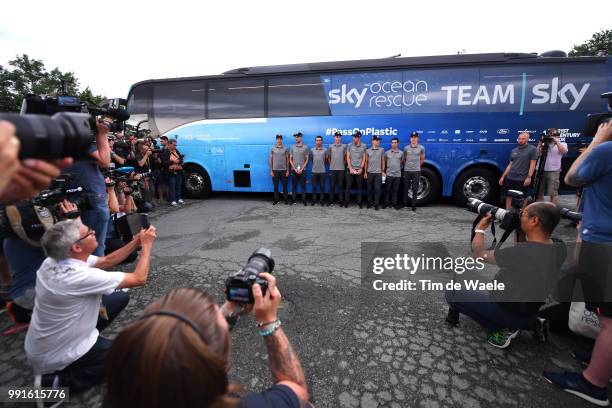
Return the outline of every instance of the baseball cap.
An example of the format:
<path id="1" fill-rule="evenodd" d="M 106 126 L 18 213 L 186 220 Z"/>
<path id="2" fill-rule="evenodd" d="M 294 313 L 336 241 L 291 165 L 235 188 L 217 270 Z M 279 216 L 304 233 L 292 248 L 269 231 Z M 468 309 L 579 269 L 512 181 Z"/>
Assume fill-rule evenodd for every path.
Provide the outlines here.
<path id="1" fill-rule="evenodd" d="M 356 131 L 353 133 L 353 137 L 361 137 L 361 133 L 360 131 Z"/>
<path id="2" fill-rule="evenodd" d="M 420 136 L 418 132 L 414 131 L 412 133 L 411 131 L 410 137 L 418 137 Z"/>
<path id="3" fill-rule="evenodd" d="M 379 136 L 375 135 L 372 137 L 372 140 L 376 140 L 380 141 L 381 139 Z"/>
<path id="4" fill-rule="evenodd" d="M 283 138 L 282 134 L 277 134 L 276 137 L 276 139 L 283 139 Z"/>
<path id="5" fill-rule="evenodd" d="M 302 136 L 302 133 L 300 132 L 296 132 L 298 133 L 294 134 L 294 137 Z"/>
<path id="6" fill-rule="evenodd" d="M 337 131 L 334 133 L 334 136 L 341 136 L 342 135 L 341 132 Z"/>

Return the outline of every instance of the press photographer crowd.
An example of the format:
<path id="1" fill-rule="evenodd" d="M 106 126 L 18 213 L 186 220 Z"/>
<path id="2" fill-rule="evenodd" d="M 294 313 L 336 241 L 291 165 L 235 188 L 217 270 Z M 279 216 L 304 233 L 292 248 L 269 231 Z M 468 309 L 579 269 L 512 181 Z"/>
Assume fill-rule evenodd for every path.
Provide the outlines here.
<path id="1" fill-rule="evenodd" d="M 27 329 L 24 348 L 35 386 L 53 389 L 67 387 L 72 394 L 105 382 L 105 405 L 113 407 L 300 407 L 309 405 L 309 393 L 301 363 L 283 330 L 277 311 L 283 299 L 273 272 L 275 263 L 269 250 L 262 248 L 252 254 L 244 268 L 226 278 L 226 302 L 220 307 L 208 293 L 196 288 L 176 288 L 147 306 L 138 319 L 126 326 L 113 341 L 100 335 L 129 303 L 129 289 L 147 285 L 156 230 L 146 214 L 165 204 L 175 207 L 184 204 L 181 193 L 183 182 L 183 157 L 175 138 L 142 136 L 123 127 L 129 115 L 123 109 L 101 108 L 64 94 L 54 97 L 27 96 L 21 114 L 0 114 L 0 236 L 3 254 L 0 260 L 0 274 L 6 308 L 15 333 Z M 599 328 L 592 350 L 576 350 L 573 356 L 587 367 L 579 373 L 544 372 L 544 377 L 564 390 L 602 407 L 609 405 L 607 386 L 612 377 L 612 301 L 609 294 L 612 232 L 612 123 L 609 118 L 597 122 L 592 140 L 564 176 L 566 184 L 583 189 L 577 211 L 557 208 L 561 157 L 568 151 L 555 128 L 544 133 L 536 146 L 529 144 L 529 134 L 521 133 L 499 182 L 505 197 L 505 208 L 471 199 L 467 206 L 478 214 L 472 233 L 473 254 L 500 268 L 497 279 L 506 282 L 515 296 L 511 301 L 480 292 L 446 292 L 449 307 L 446 322 L 456 327 L 462 314 L 475 320 L 487 331 L 487 343 L 505 350 L 522 329 L 531 331 L 538 342 L 547 342 L 550 321 L 555 319 L 545 304 L 561 275 L 581 280 L 586 310 L 596 314 Z M 324 184 L 326 164 L 337 163 L 340 204 L 347 207 L 353 183 L 359 188 L 366 178 L 371 205 L 378 209 L 383 176 L 388 175 L 385 205 L 398 207 L 398 189 L 402 183 L 416 195 L 418 172 L 425 154 L 413 132 L 406 159 L 399 151 L 396 137 L 390 155 L 362 147 L 359 134 L 354 134 L 354 146 L 338 147 L 338 159 L 320 149 L 314 156 L 284 149 L 281 136 L 270 154 L 270 172 L 276 187 L 274 202 L 279 202 L 278 181 L 286 185 L 290 169 L 301 174 L 301 163 L 318 159 Z M 231 344 L 230 331 L 241 316 L 251 313 L 257 323 L 257 332 L 264 341 L 274 385 L 261 393 L 248 393 L 228 379 Z M 570 270 L 563 269 L 569 248 L 551 237 L 562 216 L 578 224 L 580 246 L 576 265 Z M 484 240 L 495 219 L 505 232 L 500 242 L 487 250 Z M 568 314 L 572 294 L 561 303 Z M 516 244 L 502 243 L 514 232 Z M 122 263 L 130 272 L 112 272 Z M 353 168 L 368 169 L 363 176 Z M 322 190 L 317 202 L 324 203 Z"/>

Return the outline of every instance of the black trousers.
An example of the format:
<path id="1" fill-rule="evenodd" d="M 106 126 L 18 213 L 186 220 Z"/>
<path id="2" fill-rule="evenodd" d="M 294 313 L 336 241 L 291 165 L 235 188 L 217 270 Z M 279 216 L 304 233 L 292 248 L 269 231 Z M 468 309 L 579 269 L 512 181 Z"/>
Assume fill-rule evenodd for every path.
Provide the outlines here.
<path id="1" fill-rule="evenodd" d="M 408 205 L 408 193 L 411 188 L 412 193 L 412 197 L 411 204 L 415 208 L 417 199 L 420 177 L 420 171 L 404 171 L 403 174 L 404 199 L 403 201 L 405 206 Z"/>
<path id="2" fill-rule="evenodd" d="M 87 353 L 60 371 L 56 373 L 59 377 L 61 387 L 68 387 L 72 389 L 79 390 L 85 389 L 103 382 L 104 378 L 106 361 L 108 353 L 112 345 L 112 341 L 98 335 L 97 341 Z M 102 304 L 106 310 L 107 319 L 99 317 L 97 327 L 100 332 L 105 329 L 118 315 L 126 306 L 129 300 L 129 295 L 125 292 L 119 291 L 102 297 Z"/>
<path id="3" fill-rule="evenodd" d="M 342 202 L 344 180 L 346 171 L 344 170 L 330 170 L 330 183 L 329 200 L 334 202 L 334 196 L 336 193 L 336 188 L 337 186 L 339 191 L 338 194 L 338 202 Z"/>
<path id="4" fill-rule="evenodd" d="M 288 177 L 286 174 L 286 170 L 273 170 L 274 199 L 274 201 L 279 201 L 279 181 L 282 181 L 283 188 L 283 192 L 284 200 L 287 201 L 288 199 Z"/>
<path id="5" fill-rule="evenodd" d="M 385 186 L 386 184 L 385 199 L 385 205 L 390 205 L 396 206 L 398 203 L 398 197 L 399 189 L 401 181 L 401 177 L 397 177 L 387 176 Z"/>
<path id="6" fill-rule="evenodd" d="M 299 184 L 301 187 L 302 200 L 306 202 L 306 176 L 304 172 L 300 174 L 299 174 L 294 171 L 292 171 L 292 195 L 293 201 L 296 201 L 297 185 Z"/>
<path id="7" fill-rule="evenodd" d="M 323 202 L 324 191 L 325 189 L 325 173 L 315 173 L 311 173 L 312 181 L 312 200 L 315 201 Z M 316 192 L 318 190 L 319 197 L 317 201 Z"/>
<path id="8" fill-rule="evenodd" d="M 351 174 L 347 170 L 346 174 L 345 197 L 345 201 L 347 204 L 350 200 L 350 194 L 351 188 L 354 184 L 356 185 L 357 203 L 362 203 L 363 178 L 362 174 Z"/>
<path id="9" fill-rule="evenodd" d="M 377 206 L 379 205 L 382 187 L 382 173 L 369 173 L 368 171 L 366 180 L 367 186 L 368 200 L 368 204 Z"/>

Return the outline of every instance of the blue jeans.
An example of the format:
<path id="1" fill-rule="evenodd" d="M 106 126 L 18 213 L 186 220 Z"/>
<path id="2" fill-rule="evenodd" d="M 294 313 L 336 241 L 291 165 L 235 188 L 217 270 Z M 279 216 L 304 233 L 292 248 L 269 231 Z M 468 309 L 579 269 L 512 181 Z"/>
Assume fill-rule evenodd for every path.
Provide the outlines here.
<path id="1" fill-rule="evenodd" d="M 86 194 L 91 209 L 83 210 L 81 213 L 81 219 L 84 224 L 95 231 L 98 244 L 98 246 L 92 254 L 96 256 L 104 256 L 105 243 L 110 215 L 108 204 L 108 198 L 105 192 L 104 194 Z"/>
<path id="2" fill-rule="evenodd" d="M 181 199 L 182 177 L 182 173 L 176 173 L 170 172 L 168 175 L 169 192 L 168 201 L 170 202 L 177 201 Z"/>
<path id="3" fill-rule="evenodd" d="M 513 330 L 526 329 L 531 329 L 534 316 L 527 316 L 514 314 L 500 306 L 500 304 L 494 301 L 487 292 L 479 291 L 446 291 L 445 296 L 450 308 L 455 310 L 471 318 L 483 327 L 489 332 L 493 332 L 505 328 Z"/>

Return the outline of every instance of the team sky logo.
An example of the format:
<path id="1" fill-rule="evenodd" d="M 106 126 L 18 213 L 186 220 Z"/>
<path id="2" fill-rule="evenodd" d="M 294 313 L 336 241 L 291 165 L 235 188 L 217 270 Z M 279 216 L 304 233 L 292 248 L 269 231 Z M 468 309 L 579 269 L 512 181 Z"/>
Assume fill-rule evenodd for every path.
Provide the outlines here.
<path id="1" fill-rule="evenodd" d="M 430 102 L 432 92 L 442 93 L 437 100 L 441 99 L 446 106 L 501 105 L 515 105 L 520 104 L 520 114 L 522 114 L 526 102 L 534 105 L 555 104 L 559 103 L 572 111 L 577 109 L 592 84 L 588 83 L 578 85 L 571 82 L 562 84 L 559 77 L 555 76 L 548 81 L 534 84 L 528 87 L 527 82 L 527 76 L 524 72 L 521 76 L 522 82 L 501 84 L 482 84 L 478 86 L 457 84 L 445 84 L 434 90 L 427 80 L 383 81 L 366 83 L 361 87 L 350 87 L 345 83 L 338 88 L 330 89 L 328 95 L 329 105 L 346 104 L 351 105 L 355 109 L 365 107 L 370 109 L 400 107 L 416 107 L 425 106 Z"/>

